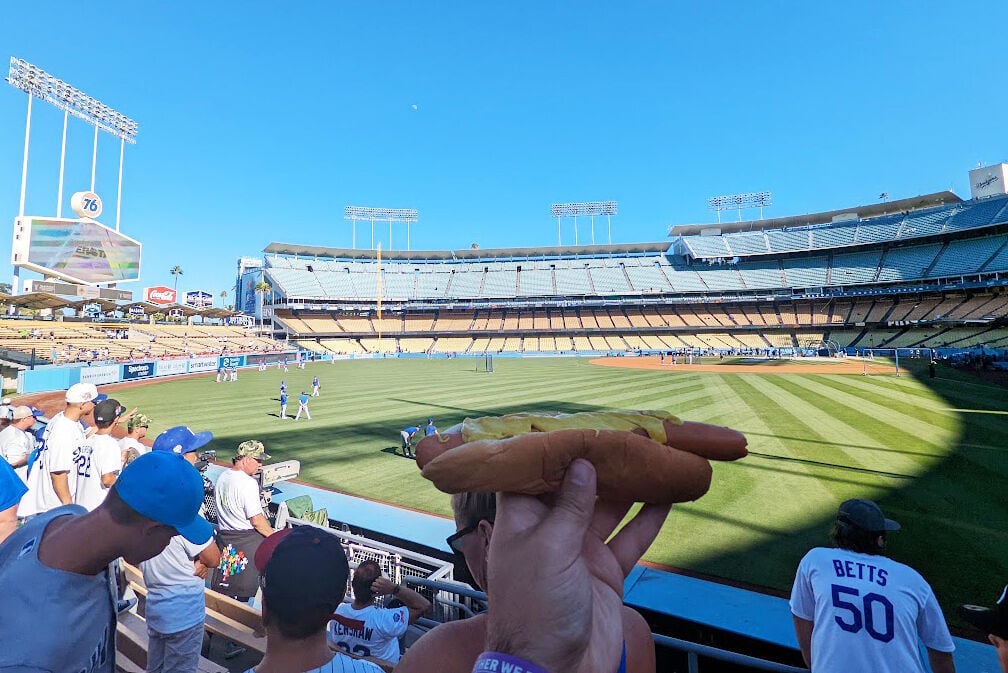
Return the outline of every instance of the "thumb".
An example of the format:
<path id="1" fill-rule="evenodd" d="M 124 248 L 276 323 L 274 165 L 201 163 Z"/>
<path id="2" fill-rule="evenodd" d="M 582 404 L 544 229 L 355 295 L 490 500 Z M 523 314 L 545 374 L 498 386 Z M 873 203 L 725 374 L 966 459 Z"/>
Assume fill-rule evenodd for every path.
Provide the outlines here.
<path id="1" fill-rule="evenodd" d="M 593 516 L 596 496 L 596 474 L 594 466 L 588 460 L 576 459 L 568 468 L 561 487 L 550 511 L 543 523 L 543 527 L 552 536 L 563 544 L 569 544 L 572 550 L 580 550 L 583 537 L 588 528 Z"/>

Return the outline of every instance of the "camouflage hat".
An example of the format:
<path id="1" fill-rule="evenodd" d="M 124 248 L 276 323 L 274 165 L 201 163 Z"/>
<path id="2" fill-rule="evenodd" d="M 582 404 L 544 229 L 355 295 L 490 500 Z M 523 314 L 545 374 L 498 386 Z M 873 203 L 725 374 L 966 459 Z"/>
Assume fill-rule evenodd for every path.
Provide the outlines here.
<path id="1" fill-rule="evenodd" d="M 265 447 L 262 442 L 255 440 L 247 440 L 239 445 L 236 451 L 235 457 L 239 458 L 247 456 L 260 460 L 268 460 L 272 457 L 266 453 Z"/>
<path id="2" fill-rule="evenodd" d="M 135 428 L 142 427 L 149 428 L 151 424 L 151 420 L 145 413 L 136 413 L 128 419 L 127 428 L 128 432 L 132 432 Z"/>

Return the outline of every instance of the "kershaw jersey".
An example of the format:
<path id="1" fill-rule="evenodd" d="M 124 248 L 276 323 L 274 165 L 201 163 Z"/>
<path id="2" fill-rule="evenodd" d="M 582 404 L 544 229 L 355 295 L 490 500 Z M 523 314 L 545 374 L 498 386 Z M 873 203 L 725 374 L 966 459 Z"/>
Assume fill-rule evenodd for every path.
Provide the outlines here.
<path id="1" fill-rule="evenodd" d="M 790 599 L 791 611 L 796 617 L 813 622 L 811 653 L 812 669 L 818 673 L 857 671 L 896 673 L 925 672 L 918 650 L 918 638 L 929 648 L 943 652 L 953 652 L 954 645 L 943 615 L 931 587 L 916 570 L 884 556 L 858 553 L 843 549 L 815 548 L 808 552 L 799 564 Z"/>

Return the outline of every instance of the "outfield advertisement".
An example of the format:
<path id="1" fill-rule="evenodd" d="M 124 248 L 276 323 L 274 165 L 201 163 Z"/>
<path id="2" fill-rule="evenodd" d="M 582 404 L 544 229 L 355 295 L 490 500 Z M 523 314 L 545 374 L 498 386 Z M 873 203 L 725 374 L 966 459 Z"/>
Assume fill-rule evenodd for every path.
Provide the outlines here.
<path id="1" fill-rule="evenodd" d="M 189 373 L 215 371 L 219 368 L 219 359 L 216 357 L 197 357 L 189 360 L 188 363 L 188 369 Z"/>
<path id="2" fill-rule="evenodd" d="M 243 367 L 246 363 L 246 356 L 242 355 L 238 355 L 234 356 L 224 356 L 219 358 L 219 366 L 227 368 L 236 367 Z"/>
<path id="3" fill-rule="evenodd" d="M 120 365 L 104 365 L 102 366 L 94 366 L 81 369 L 80 378 L 80 383 L 90 383 L 99 385 L 117 382 L 119 379 L 120 369 Z"/>
<path id="4" fill-rule="evenodd" d="M 160 360 L 156 361 L 156 376 L 164 376 L 182 374 L 187 373 L 187 362 L 183 359 L 174 359 L 172 360 Z"/>
<path id="5" fill-rule="evenodd" d="M 123 370 L 121 376 L 122 380 L 130 380 L 155 376 L 155 362 L 143 362 L 141 363 L 131 363 L 123 365 Z"/>

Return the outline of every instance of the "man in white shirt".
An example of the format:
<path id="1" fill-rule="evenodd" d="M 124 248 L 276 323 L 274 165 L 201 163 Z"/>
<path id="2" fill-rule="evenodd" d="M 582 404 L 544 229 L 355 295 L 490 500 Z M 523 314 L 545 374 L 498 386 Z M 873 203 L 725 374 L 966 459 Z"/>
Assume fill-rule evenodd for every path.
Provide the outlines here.
<path id="1" fill-rule="evenodd" d="M 216 568 L 220 560 L 219 550 L 210 534 L 205 541 L 195 544 L 178 534 L 173 537 L 163 552 L 140 565 L 148 593 L 145 612 L 149 638 L 147 670 L 152 673 L 175 671 L 197 671 L 203 640 L 205 616 L 204 580 L 210 568 Z M 195 466 L 198 450 L 213 438 L 210 432 L 193 433 L 188 427 L 178 426 L 164 431 L 154 441 L 151 452 L 167 452 L 179 455 Z"/>
<path id="2" fill-rule="evenodd" d="M 216 591 L 243 601 L 248 601 L 256 595 L 259 587 L 259 575 L 251 561 L 263 540 L 274 532 L 262 508 L 259 483 L 253 476 L 270 457 L 266 452 L 263 444 L 256 440 L 248 440 L 238 445 L 232 468 L 221 474 L 215 486 L 215 501 L 218 517 L 218 532 L 217 541 L 222 557 L 222 567 L 215 572 L 212 587 Z"/>
<path id="3" fill-rule="evenodd" d="M 34 437 L 29 431 L 35 421 L 37 410 L 27 406 L 18 406 L 13 408 L 11 423 L 0 432 L 0 453 L 14 469 L 16 473 L 27 486 L 27 461 L 35 445 Z"/>
<path id="4" fill-rule="evenodd" d="M 77 484 L 73 502 L 90 511 L 96 509 L 104 500 L 122 469 L 122 452 L 117 441 L 111 435 L 112 429 L 125 410 L 116 399 L 109 398 L 95 405 L 94 416 L 96 431 L 84 444 L 75 451 L 73 460 L 77 471 Z"/>
<path id="5" fill-rule="evenodd" d="M 430 608 L 430 603 L 425 597 L 408 587 L 396 584 L 383 575 L 379 564 L 371 559 L 359 564 L 353 575 L 352 583 L 354 598 L 352 604 L 342 603 L 338 606 L 329 627 L 330 641 L 344 651 L 364 656 L 373 656 L 393 664 L 400 660 L 399 638 L 404 635 L 409 624 L 415 621 Z M 392 596 L 402 602 L 402 606 L 391 608 L 380 607 L 373 602 L 380 596 Z"/>
<path id="6" fill-rule="evenodd" d="M 146 414 L 140 413 L 134 413 L 129 419 L 127 423 L 127 434 L 119 440 L 119 444 L 124 456 L 124 464 L 135 458 L 146 453 L 150 450 L 141 440 L 146 436 L 151 420 Z"/>
<path id="7" fill-rule="evenodd" d="M 62 505 L 73 503 L 78 476 L 78 468 L 74 463 L 74 453 L 86 443 L 85 433 L 80 423 L 81 417 L 93 411 L 98 392 L 94 384 L 78 382 L 66 391 L 66 409 L 54 416 L 46 427 L 41 448 L 33 465 L 29 467 L 28 482 L 28 491 L 21 501 L 18 512 L 19 517 L 33 516 Z"/>
<path id="8" fill-rule="evenodd" d="M 805 662 L 815 673 L 829 673 L 845 671 L 871 671 L 881 673 L 925 673 L 918 652 L 918 640 L 926 647 L 931 670 L 935 673 L 954 673 L 954 644 L 937 600 L 931 588 L 918 572 L 883 555 L 887 532 L 900 530 L 899 524 L 885 517 L 878 505 L 872 501 L 854 499 L 841 503 L 832 535 L 836 548 L 813 548 L 800 562 L 792 590 L 790 602 L 797 638 Z"/>

